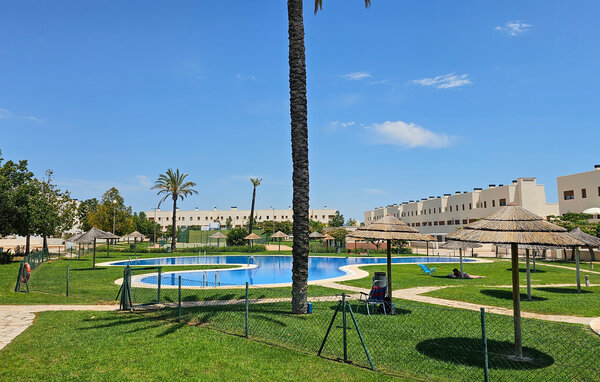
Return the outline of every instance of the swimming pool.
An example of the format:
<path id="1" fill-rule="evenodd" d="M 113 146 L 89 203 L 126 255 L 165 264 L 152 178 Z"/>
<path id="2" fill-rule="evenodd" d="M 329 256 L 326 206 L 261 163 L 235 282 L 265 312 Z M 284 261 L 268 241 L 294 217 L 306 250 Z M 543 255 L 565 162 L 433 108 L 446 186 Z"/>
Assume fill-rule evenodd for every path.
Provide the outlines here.
<path id="1" fill-rule="evenodd" d="M 165 266 L 188 265 L 240 265 L 240 268 L 200 271 L 185 271 L 163 272 L 161 276 L 161 286 L 178 286 L 178 278 L 181 274 L 183 282 L 186 286 L 204 286 L 206 281 L 209 286 L 214 286 L 216 271 L 221 285 L 243 285 L 247 282 L 251 285 L 276 284 L 282 286 L 291 284 L 292 276 L 292 256 L 266 255 L 249 256 L 231 255 L 213 256 L 171 257 L 144 259 L 128 261 L 117 261 L 104 264 L 115 266 L 125 266 L 129 264 L 133 266 Z M 386 257 L 316 257 L 309 257 L 309 282 L 338 280 L 343 277 L 357 275 L 357 265 L 386 264 Z M 458 258 L 430 256 L 432 257 L 393 257 L 391 262 L 395 264 L 418 263 L 451 263 L 458 262 Z M 155 286 L 158 282 L 157 274 L 136 276 L 132 281 L 139 286 Z M 473 262 L 475 259 L 464 259 L 463 262 Z M 420 272 L 416 266 L 414 272 Z M 357 276 L 364 277 L 364 273 Z"/>

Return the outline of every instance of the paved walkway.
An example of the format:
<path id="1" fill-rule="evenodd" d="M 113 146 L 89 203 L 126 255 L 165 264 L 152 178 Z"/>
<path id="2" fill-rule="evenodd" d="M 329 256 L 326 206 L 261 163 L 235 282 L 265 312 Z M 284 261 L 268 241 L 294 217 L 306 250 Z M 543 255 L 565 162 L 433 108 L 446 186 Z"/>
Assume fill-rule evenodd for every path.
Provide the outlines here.
<path id="1" fill-rule="evenodd" d="M 32 324 L 35 317 L 35 313 L 46 311 L 109 311 L 116 310 L 120 307 L 117 305 L 5 305 L 0 307 L 0 350 L 10 343 L 16 337 L 28 328 Z"/>

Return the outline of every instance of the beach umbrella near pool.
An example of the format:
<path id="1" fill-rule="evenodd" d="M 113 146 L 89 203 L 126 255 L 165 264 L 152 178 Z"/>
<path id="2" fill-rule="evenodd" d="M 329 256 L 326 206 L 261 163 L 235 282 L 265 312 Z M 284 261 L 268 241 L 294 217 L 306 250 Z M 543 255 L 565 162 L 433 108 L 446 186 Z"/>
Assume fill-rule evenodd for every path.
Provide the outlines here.
<path id="1" fill-rule="evenodd" d="M 254 233 L 251 233 L 244 238 L 245 240 L 249 240 L 251 247 L 252 249 L 253 247 L 253 241 L 261 238 L 260 236 Z"/>
<path id="2" fill-rule="evenodd" d="M 575 228 L 569 232 L 570 235 L 584 243 L 586 247 L 587 246 L 590 253 L 591 259 L 593 261 L 595 260 L 595 256 L 593 251 L 593 247 L 600 247 L 600 238 L 590 235 L 584 232 L 579 228 Z M 581 293 L 580 282 L 580 257 L 579 248 L 576 248 L 576 259 L 577 281 L 577 285 L 578 293 Z"/>
<path id="3" fill-rule="evenodd" d="M 326 237 L 322 234 L 316 231 L 309 234 L 309 239 L 316 240 L 320 240 Z M 316 256 L 316 243 L 314 246 L 314 253 Z"/>
<path id="4" fill-rule="evenodd" d="M 487 217 L 464 226 L 456 231 L 446 235 L 446 240 L 452 240 L 481 243 L 504 244 L 509 244 L 511 248 L 512 280 L 514 321 L 515 354 L 517 358 L 523 359 L 522 346 L 518 256 L 518 245 L 537 245 L 559 247 L 573 247 L 583 245 L 583 243 L 569 234 L 566 229 L 551 223 L 539 216 L 513 203 L 512 203 L 501 208 L 495 213 Z"/>
<path id="5" fill-rule="evenodd" d="M 469 249 L 473 250 L 474 248 L 478 248 L 482 246 L 481 244 L 475 243 L 463 242 L 453 241 L 449 241 L 444 243 L 439 246 L 440 248 L 449 249 L 459 249 L 460 266 L 461 278 L 463 278 L 463 249 Z"/>
<path id="6" fill-rule="evenodd" d="M 272 235 L 271 238 L 278 238 L 279 240 L 279 246 L 278 251 L 280 254 L 280 250 L 281 242 L 282 238 L 285 238 L 287 235 L 281 231 L 278 231 Z"/>
<path id="7" fill-rule="evenodd" d="M 220 240 L 221 239 L 225 239 L 228 237 L 219 231 L 212 235 L 210 235 L 210 238 L 217 239 L 217 251 L 219 254 Z"/>
<path id="8" fill-rule="evenodd" d="M 96 243 L 97 239 L 107 239 L 120 238 L 117 236 L 94 227 L 87 232 L 86 232 L 81 235 L 74 241 L 78 243 L 88 243 L 93 242 L 93 269 L 95 269 L 96 247 Z"/>
<path id="9" fill-rule="evenodd" d="M 326 233 L 325 233 L 323 238 L 323 242 L 328 242 L 327 244 L 328 248 L 330 244 L 329 242 L 333 240 L 335 240 L 336 239 L 332 236 Z"/>
<path id="10" fill-rule="evenodd" d="M 347 236 L 360 239 L 365 239 L 386 240 L 387 244 L 387 284 L 388 282 L 387 299 L 391 305 L 392 299 L 391 259 L 391 240 L 421 241 L 432 241 L 436 240 L 432 236 L 419 233 L 419 232 L 391 215 L 387 215 L 365 227 L 361 227 Z"/>

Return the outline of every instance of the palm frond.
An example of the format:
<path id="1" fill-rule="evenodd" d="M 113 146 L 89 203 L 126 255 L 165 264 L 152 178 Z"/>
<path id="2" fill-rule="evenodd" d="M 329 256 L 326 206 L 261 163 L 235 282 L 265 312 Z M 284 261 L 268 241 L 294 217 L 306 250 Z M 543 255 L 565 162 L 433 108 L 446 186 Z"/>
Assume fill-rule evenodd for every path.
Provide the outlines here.
<path id="1" fill-rule="evenodd" d="M 315 0 L 315 4 L 314 13 L 315 15 L 320 10 L 322 10 L 322 0 Z M 367 8 L 371 6 L 371 0 L 365 0 L 365 8 Z"/>

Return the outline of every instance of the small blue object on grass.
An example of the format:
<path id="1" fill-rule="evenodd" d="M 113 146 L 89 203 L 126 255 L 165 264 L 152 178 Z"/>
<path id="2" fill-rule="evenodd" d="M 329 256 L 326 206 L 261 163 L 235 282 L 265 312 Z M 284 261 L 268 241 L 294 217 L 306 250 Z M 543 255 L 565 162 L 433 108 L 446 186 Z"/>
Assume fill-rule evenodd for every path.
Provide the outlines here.
<path id="1" fill-rule="evenodd" d="M 424 274 L 431 275 L 435 274 L 436 272 L 436 267 L 430 268 L 427 265 L 423 264 L 416 264 L 420 267 Z"/>
<path id="2" fill-rule="evenodd" d="M 310 302 L 308 302 L 308 306 L 307 313 L 309 313 L 309 314 L 313 312 L 313 304 Z"/>

